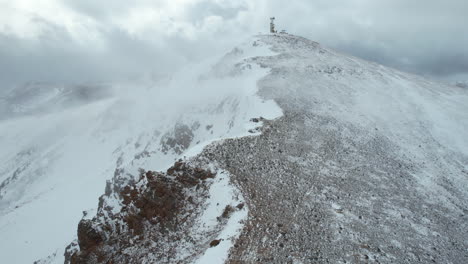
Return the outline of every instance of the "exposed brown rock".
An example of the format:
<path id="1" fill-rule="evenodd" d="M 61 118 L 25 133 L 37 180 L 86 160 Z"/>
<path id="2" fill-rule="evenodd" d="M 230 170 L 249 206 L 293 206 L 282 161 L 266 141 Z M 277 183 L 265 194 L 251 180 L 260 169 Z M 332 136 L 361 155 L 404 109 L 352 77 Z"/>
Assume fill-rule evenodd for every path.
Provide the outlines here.
<path id="1" fill-rule="evenodd" d="M 215 177 L 214 173 L 198 167 L 193 168 L 179 160 L 165 173 L 149 171 L 141 171 L 139 181 L 123 187 L 120 193 L 122 208 L 118 215 L 112 215 L 111 212 L 104 213 L 105 208 L 100 207 L 98 213 L 100 217 L 96 217 L 91 220 L 81 220 L 78 227 L 78 239 L 79 251 L 71 255 L 70 263 L 137 263 L 140 257 L 151 254 L 157 259 L 170 258 L 171 250 L 164 249 L 172 246 L 176 247 L 176 242 L 182 238 L 186 239 L 187 234 L 184 233 L 191 222 L 188 220 L 194 218 L 194 206 L 199 206 L 200 200 L 207 197 L 208 187 L 204 180 Z M 129 255 L 123 252 L 137 249 L 137 253 Z"/>
<path id="2" fill-rule="evenodd" d="M 219 238 L 218 240 L 214 240 L 210 242 L 210 247 L 215 247 L 220 244 L 221 240 Z"/>
<path id="3" fill-rule="evenodd" d="M 242 210 L 244 208 L 245 204 L 243 203 L 241 203 L 237 205 L 236 208 L 240 210 Z"/>
<path id="4" fill-rule="evenodd" d="M 81 249 L 86 250 L 92 249 L 102 243 L 104 240 L 103 236 L 99 232 L 93 225 L 92 221 L 90 220 L 81 220 L 78 226 L 78 242 Z"/>
<path id="5" fill-rule="evenodd" d="M 224 210 L 221 216 L 224 218 L 228 218 L 234 210 L 234 208 L 232 206 L 228 205 L 227 205 Z"/>

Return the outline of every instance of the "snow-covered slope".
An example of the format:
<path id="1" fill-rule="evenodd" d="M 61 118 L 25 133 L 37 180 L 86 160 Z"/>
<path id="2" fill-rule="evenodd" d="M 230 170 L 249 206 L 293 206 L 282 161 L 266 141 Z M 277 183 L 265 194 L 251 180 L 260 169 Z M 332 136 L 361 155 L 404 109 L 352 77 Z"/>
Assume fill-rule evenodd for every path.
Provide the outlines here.
<path id="1" fill-rule="evenodd" d="M 3 164 L 0 171 L 0 256 L 9 263 L 29 263 L 40 258 L 45 262 L 63 262 L 63 250 L 75 237 L 77 225 L 81 249 L 74 244 L 66 250 L 74 263 L 110 260 L 117 262 L 157 262 L 240 263 L 347 263 L 352 262 L 409 263 L 467 263 L 468 211 L 468 90 L 436 83 L 321 47 L 318 43 L 288 34 L 258 35 L 220 59 L 185 69 L 171 78 L 147 85 L 114 85 L 112 96 L 57 112 L 5 120 L 0 122 L 0 157 Z M 175 208 L 176 215 L 156 210 L 155 203 L 161 208 Z M 90 211 L 78 226 L 83 210 Z M 246 207 L 229 208 L 243 202 Z M 174 190 L 175 196 L 168 196 L 168 189 Z M 216 173 L 214 177 L 199 177 Z"/>
<path id="2" fill-rule="evenodd" d="M 85 211 L 95 211 L 99 197 L 103 192 L 107 182 L 121 169 L 138 176 L 138 169 L 165 170 L 179 158 L 196 154 L 206 145 L 215 140 L 252 134 L 258 125 L 249 121 L 252 117 L 263 116 L 273 118 L 280 116 L 282 112 L 273 101 L 265 101 L 256 96 L 256 81 L 268 72 L 254 64 L 231 75 L 231 65 L 226 63 L 215 64 L 209 61 L 198 65 L 191 65 L 172 76 L 156 82 L 142 82 L 138 84 L 114 84 L 99 96 L 91 96 L 91 100 L 75 100 L 79 91 L 50 87 L 46 85 L 29 85 L 14 91 L 5 98 L 5 119 L 0 122 L 0 235 L 0 254 L 2 263 L 30 263 L 41 259 L 62 264 L 64 248 L 76 237 L 76 228 Z M 252 54 L 272 54 L 266 47 L 250 47 L 243 50 Z M 12 111 L 20 115 L 13 118 Z M 229 61 L 229 54 L 222 58 Z M 220 188 L 228 188 L 219 183 Z M 79 103 L 66 104 L 71 101 Z"/>

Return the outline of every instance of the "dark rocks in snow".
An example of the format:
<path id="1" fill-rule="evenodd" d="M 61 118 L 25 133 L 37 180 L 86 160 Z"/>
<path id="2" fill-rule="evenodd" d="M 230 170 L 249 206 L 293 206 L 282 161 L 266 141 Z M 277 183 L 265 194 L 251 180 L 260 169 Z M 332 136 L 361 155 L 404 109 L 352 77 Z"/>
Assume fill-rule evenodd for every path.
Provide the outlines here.
<path id="1" fill-rule="evenodd" d="M 256 123 L 257 123 L 261 122 L 265 120 L 263 117 L 258 117 L 260 118 L 251 118 L 250 121 Z"/>
<path id="2" fill-rule="evenodd" d="M 258 128 L 250 129 L 249 128 L 248 132 L 253 134 L 257 133 L 261 131 L 261 127 L 256 127 Z"/>
<path id="3" fill-rule="evenodd" d="M 190 239 L 191 235 L 190 231 L 194 224 L 194 219 L 200 212 L 202 203 L 208 196 L 208 179 L 213 179 L 216 175 L 210 171 L 197 167 L 193 167 L 180 160 L 175 163 L 166 173 L 147 171 L 142 171 L 138 181 L 124 187 L 120 193 L 121 201 L 121 211 L 115 214 L 105 206 L 100 206 L 97 216 L 92 219 L 83 219 L 78 225 L 78 240 L 79 250 L 70 255 L 70 263 L 138 263 L 142 258 L 160 263 L 172 263 L 171 259 L 176 258 L 175 249 L 180 245 L 180 241 Z M 192 242 L 193 246 L 200 245 L 199 251 L 203 249 L 202 242 L 210 238 L 207 236 L 204 240 Z M 185 257 L 190 259 L 190 255 Z"/>
<path id="4" fill-rule="evenodd" d="M 219 238 L 218 240 L 214 240 L 210 242 L 210 247 L 215 247 L 219 245 L 221 241 Z"/>
<path id="5" fill-rule="evenodd" d="M 234 212 L 235 209 L 230 205 L 227 205 L 223 211 L 222 215 L 220 216 L 223 218 L 229 218 L 229 216 L 230 216 L 232 212 Z"/>
<path id="6" fill-rule="evenodd" d="M 175 126 L 173 131 L 162 136 L 160 143 L 162 147 L 161 150 L 164 154 L 172 150 L 177 154 L 182 154 L 191 144 L 194 137 L 193 131 L 199 128 L 199 123 L 195 123 L 190 128 L 188 125 L 177 123 Z"/>
<path id="7" fill-rule="evenodd" d="M 78 226 L 78 243 L 81 250 L 90 250 L 100 245 L 104 240 L 103 234 L 98 230 L 98 227 L 94 226 L 92 221 L 90 220 L 81 220 Z"/>

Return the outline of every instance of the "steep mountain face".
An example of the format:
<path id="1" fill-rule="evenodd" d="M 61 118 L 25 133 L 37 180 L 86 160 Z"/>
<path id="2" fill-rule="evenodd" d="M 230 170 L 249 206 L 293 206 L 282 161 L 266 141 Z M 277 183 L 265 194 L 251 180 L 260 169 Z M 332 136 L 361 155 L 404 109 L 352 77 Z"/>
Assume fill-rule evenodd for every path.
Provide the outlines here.
<path id="1" fill-rule="evenodd" d="M 41 259 L 40 263 L 70 262 L 75 263 L 249 263 L 253 262 L 270 263 L 468 263 L 468 231 L 468 93 L 466 89 L 443 85 L 329 50 L 310 40 L 287 34 L 259 35 L 233 50 L 217 62 L 190 71 L 159 85 L 175 89 L 174 96 L 157 100 L 160 90 L 156 87 L 145 89 L 132 96 L 115 96 L 58 114 L 37 117 L 42 121 L 67 127 L 69 118 L 81 115 L 81 121 L 62 133 L 52 133 L 50 127 L 39 130 L 42 140 L 56 134 L 60 140 L 32 142 L 1 151 L 5 167 L 0 174 L 0 236 L 6 238 L 0 245 L 1 255 L 7 260 L 21 259 L 21 263 Z M 0 128 L 9 131 L 1 140 L 10 144 L 20 135 L 31 138 L 23 129 L 31 128 L 32 120 L 27 118 L 2 121 Z M 33 214 L 44 231 L 27 231 Z M 51 234 L 54 224 L 50 219 L 59 219 L 62 223 L 58 228 L 62 236 Z M 89 210 L 78 225 L 81 211 L 94 208 L 97 203 L 97 210 Z M 31 250 L 31 256 L 18 256 L 19 250 Z M 81 158 L 82 162 L 65 171 L 66 166 Z M 64 250 L 78 228 L 77 239 Z M 100 150 L 87 159 L 88 149 Z M 57 196 L 64 200 L 65 206 L 57 204 Z M 48 246 L 40 245 L 45 236 Z M 181 91 L 174 87 L 191 87 Z"/>
<path id="2" fill-rule="evenodd" d="M 142 171 L 165 171 L 179 159 L 197 154 L 208 144 L 219 139 L 258 134 L 257 123 L 250 122 L 251 117 L 260 116 L 275 118 L 281 115 L 281 109 L 271 100 L 263 100 L 256 95 L 256 81 L 266 74 L 267 70 L 254 65 L 241 69 L 219 65 L 213 66 L 217 60 L 189 66 L 173 76 L 154 81 L 141 80 L 137 83 L 109 84 L 103 96 L 94 96 L 82 101 L 81 93 L 70 93 L 52 87 L 35 90 L 29 86 L 21 87 L 4 98 L 7 106 L 19 105 L 41 110 L 36 112 L 22 111 L 15 117 L 5 114 L 8 118 L 0 121 L 0 236 L 0 256 L 2 263 L 64 263 L 64 249 L 77 237 L 76 228 L 84 214 L 89 218 L 97 214 L 98 200 L 106 188 L 109 199 L 101 198 L 101 204 L 111 206 L 116 213 L 120 208 L 120 188 L 138 181 Z M 206 192 L 220 201 L 213 205 L 205 204 L 204 192 L 194 192 L 200 194 L 199 200 L 200 223 L 193 226 L 205 226 L 207 230 L 218 230 L 234 237 L 239 223 L 244 217 L 247 208 L 233 212 L 233 223 L 226 229 L 217 220 L 227 205 L 236 206 L 243 200 L 237 190 L 228 184 L 230 178 L 214 167 L 210 170 L 218 176 L 214 179 L 208 179 Z M 252 54 L 273 54 L 267 47 L 253 47 L 249 43 L 238 56 L 248 57 Z M 223 258 L 230 247 L 225 240 L 214 251 Z M 233 55 L 228 54 L 223 58 L 228 62 Z M 186 192 L 193 189 L 180 186 Z M 238 72 L 230 76 L 233 68 Z M 77 102 L 63 105 L 62 102 Z"/>

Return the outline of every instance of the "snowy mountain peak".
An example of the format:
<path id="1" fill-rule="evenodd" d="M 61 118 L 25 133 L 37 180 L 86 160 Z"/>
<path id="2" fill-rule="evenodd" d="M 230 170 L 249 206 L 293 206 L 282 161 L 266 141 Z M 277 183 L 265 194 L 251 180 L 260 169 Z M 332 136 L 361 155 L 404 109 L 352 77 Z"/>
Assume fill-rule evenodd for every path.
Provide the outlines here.
<path id="1" fill-rule="evenodd" d="M 205 263 L 289 263 L 374 261 L 406 263 L 425 262 L 464 263 L 468 197 L 468 143 L 465 136 L 468 126 L 468 91 L 437 83 L 331 50 L 302 37 L 282 33 L 255 36 L 219 58 L 186 68 L 171 78 L 135 86 L 120 85 L 105 99 L 43 115 L 4 120 L 0 124 L 2 149 L 0 153 L 4 167 L 0 168 L 0 217 L 1 254 L 7 261 L 55 263 L 66 261 L 77 263 L 113 262 L 118 263 L 156 262 Z M 17 255 L 17 250 L 26 250 L 31 254 Z M 31 226 L 32 216 L 40 228 Z M 27 139 L 17 145 L 18 138 Z"/>

